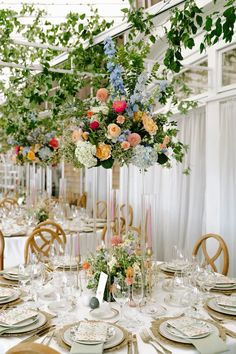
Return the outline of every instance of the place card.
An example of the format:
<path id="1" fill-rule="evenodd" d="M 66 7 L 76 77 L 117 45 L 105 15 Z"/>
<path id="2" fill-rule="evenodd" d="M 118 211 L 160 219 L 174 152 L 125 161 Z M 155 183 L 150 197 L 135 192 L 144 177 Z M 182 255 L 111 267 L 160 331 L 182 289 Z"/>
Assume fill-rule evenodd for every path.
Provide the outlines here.
<path id="1" fill-rule="evenodd" d="M 96 296 L 98 300 L 100 305 L 101 305 L 103 301 L 104 293 L 105 290 L 108 277 L 108 275 L 106 273 L 102 272 L 101 271 L 100 275 L 97 289 Z"/>

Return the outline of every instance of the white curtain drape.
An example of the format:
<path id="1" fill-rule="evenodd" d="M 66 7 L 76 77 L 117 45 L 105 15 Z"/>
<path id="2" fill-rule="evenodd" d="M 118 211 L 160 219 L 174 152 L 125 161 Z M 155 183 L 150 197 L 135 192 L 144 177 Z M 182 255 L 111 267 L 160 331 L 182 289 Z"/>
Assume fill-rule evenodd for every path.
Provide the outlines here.
<path id="1" fill-rule="evenodd" d="M 220 173 L 220 206 L 221 210 L 220 227 L 220 234 L 225 240 L 229 250 L 229 255 L 230 263 L 229 274 L 236 276 L 236 241 L 235 243 L 236 236 L 236 118 L 235 114 L 236 110 L 236 100 L 235 99 L 220 103 L 220 140 L 221 144 L 220 153 L 220 160 L 221 164 Z"/>
<path id="2" fill-rule="evenodd" d="M 189 165 L 191 169 L 190 175 L 184 175 L 183 172 L 184 165 L 175 163 L 172 169 L 167 169 L 157 165 L 152 167 L 146 172 L 144 180 L 144 192 L 147 194 L 155 194 L 156 200 L 156 229 L 154 233 L 153 241 L 154 255 L 160 260 L 166 260 L 171 259 L 173 245 L 177 245 L 189 253 L 192 249 L 197 239 L 203 234 L 204 226 L 205 167 L 205 108 L 199 108 L 190 112 L 185 116 L 178 117 L 179 139 L 189 146 L 189 150 L 185 160 L 185 166 Z M 130 166 L 130 184 L 129 189 L 130 193 L 129 200 L 135 211 L 134 225 L 138 227 L 140 222 L 141 198 L 141 173 L 136 167 Z"/>

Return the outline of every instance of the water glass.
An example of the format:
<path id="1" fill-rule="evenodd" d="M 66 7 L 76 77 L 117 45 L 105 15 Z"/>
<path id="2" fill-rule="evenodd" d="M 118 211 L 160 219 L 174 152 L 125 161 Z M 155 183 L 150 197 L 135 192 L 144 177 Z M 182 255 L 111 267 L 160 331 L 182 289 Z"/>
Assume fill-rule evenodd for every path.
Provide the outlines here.
<path id="1" fill-rule="evenodd" d="M 120 319 L 119 321 L 120 323 L 124 321 L 123 310 L 124 305 L 128 302 L 129 297 L 130 293 L 130 286 L 126 283 L 125 278 L 121 277 L 116 277 L 115 276 L 114 281 L 112 288 L 112 293 L 113 297 L 120 307 Z"/>

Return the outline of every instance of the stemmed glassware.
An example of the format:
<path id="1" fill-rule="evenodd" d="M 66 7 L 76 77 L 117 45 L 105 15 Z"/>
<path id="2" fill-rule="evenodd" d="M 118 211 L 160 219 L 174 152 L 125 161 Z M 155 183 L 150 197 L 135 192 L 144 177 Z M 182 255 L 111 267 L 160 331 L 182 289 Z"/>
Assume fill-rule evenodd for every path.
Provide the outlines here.
<path id="1" fill-rule="evenodd" d="M 140 310 L 140 306 L 144 297 L 144 286 L 143 277 L 141 273 L 135 273 L 133 279 L 132 288 L 131 286 L 132 292 L 132 299 L 136 307 L 137 306 Z"/>
<path id="2" fill-rule="evenodd" d="M 120 307 L 120 318 L 119 323 L 125 323 L 123 311 L 124 305 L 128 302 L 129 298 L 130 291 L 130 287 L 126 282 L 124 277 L 116 277 L 115 276 L 114 281 L 112 288 L 112 293 L 113 297 Z"/>

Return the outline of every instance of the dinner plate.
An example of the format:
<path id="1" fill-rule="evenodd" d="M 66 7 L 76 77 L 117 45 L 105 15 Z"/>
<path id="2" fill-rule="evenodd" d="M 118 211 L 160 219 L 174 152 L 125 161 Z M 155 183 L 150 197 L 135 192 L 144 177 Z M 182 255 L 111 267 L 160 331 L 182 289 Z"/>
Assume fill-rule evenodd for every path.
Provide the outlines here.
<path id="1" fill-rule="evenodd" d="M 101 311 L 101 309 L 99 308 L 95 308 L 97 309 L 90 310 L 90 315 L 94 318 L 102 320 L 107 320 L 111 319 L 115 317 L 119 314 L 119 312 L 118 310 L 113 308 L 109 309 L 106 309 L 106 311 Z"/>
<path id="2" fill-rule="evenodd" d="M 227 284 L 227 286 L 223 286 L 215 285 L 213 288 L 213 290 L 217 290 L 221 291 L 228 290 L 236 290 L 236 284 L 232 286 Z"/>
<path id="3" fill-rule="evenodd" d="M 167 330 L 167 325 L 168 325 L 167 321 L 163 321 L 165 322 L 162 322 L 159 328 L 159 331 L 162 336 L 166 338 L 175 342 L 177 342 L 187 344 L 191 343 L 191 339 L 179 337 L 171 333 Z M 219 335 L 219 331 L 217 327 L 216 328 L 213 324 L 209 324 L 209 325 L 211 329 L 211 333 L 216 333 L 214 334 Z"/>
<path id="4" fill-rule="evenodd" d="M 19 323 L 10 325 L 5 324 L 1 323 L 0 322 L 0 327 L 10 328 L 12 329 L 26 327 L 34 323 L 38 320 L 38 314 L 33 317 L 26 319 L 23 321 Z"/>
<path id="5" fill-rule="evenodd" d="M 14 275 L 10 273 L 4 273 L 3 275 L 3 279 L 4 278 L 8 280 L 14 281 L 18 281 L 19 279 L 18 274 L 16 275 Z"/>
<path id="6" fill-rule="evenodd" d="M 185 270 L 186 268 L 187 267 L 179 268 L 169 268 L 166 263 L 164 263 L 160 265 L 160 269 L 163 271 L 170 273 L 174 273 L 178 272 L 179 273 Z"/>
<path id="7" fill-rule="evenodd" d="M 175 328 L 168 324 L 167 325 L 165 329 L 166 329 L 166 331 L 175 336 L 179 338 L 186 339 L 198 339 L 206 337 L 211 333 L 212 333 L 212 329 L 209 324 L 205 322 L 201 321 L 202 322 L 203 322 L 205 328 L 206 327 L 208 331 L 208 332 L 199 335 L 193 336 L 187 336 L 185 335 Z"/>
<path id="8" fill-rule="evenodd" d="M 20 293 L 17 291 L 16 291 L 9 297 L 4 299 L 0 299 L 0 305 L 6 304 L 16 300 L 20 297 Z"/>
<path id="9" fill-rule="evenodd" d="M 119 327 L 114 324 L 111 324 L 111 326 L 115 328 L 115 333 L 113 337 L 111 339 L 104 343 L 104 349 L 109 349 L 120 344 L 124 339 L 125 338 L 125 334 L 123 330 Z M 62 338 L 65 343 L 71 347 L 73 344 L 74 343 L 72 339 L 71 338 L 71 334 L 70 332 L 71 328 L 75 326 L 75 324 L 74 324 L 66 330 L 65 331 L 63 334 Z M 91 344 L 91 343 L 92 342 L 88 343 Z"/>
<path id="10" fill-rule="evenodd" d="M 207 306 L 211 309 L 217 312 L 230 315 L 236 316 L 236 311 L 235 309 L 233 310 L 223 307 L 217 304 L 216 299 L 211 299 L 207 302 Z"/>
<path id="11" fill-rule="evenodd" d="M 45 315 L 43 313 L 39 312 L 38 315 L 38 317 L 35 322 L 23 327 L 17 328 L 12 328 L 12 327 L 7 330 L 2 336 L 10 334 L 15 334 L 26 333 L 39 328 L 43 326 L 47 321 L 47 319 Z"/>

